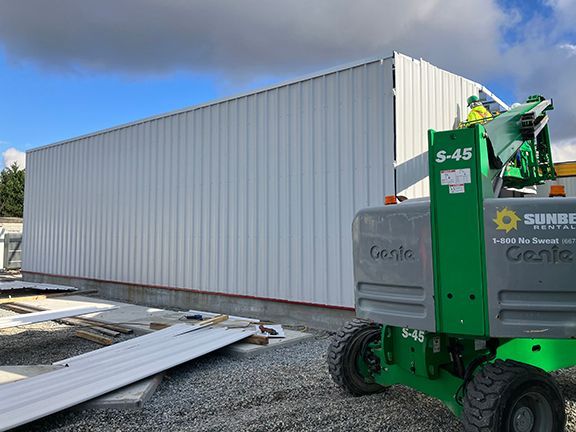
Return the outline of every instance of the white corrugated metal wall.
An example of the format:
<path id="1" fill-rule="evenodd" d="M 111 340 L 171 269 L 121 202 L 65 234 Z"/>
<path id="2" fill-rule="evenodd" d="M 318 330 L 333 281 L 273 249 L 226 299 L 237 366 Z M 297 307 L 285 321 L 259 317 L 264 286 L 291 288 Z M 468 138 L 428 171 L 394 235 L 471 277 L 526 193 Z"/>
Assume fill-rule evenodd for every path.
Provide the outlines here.
<path id="1" fill-rule="evenodd" d="M 541 196 L 545 197 L 549 196 L 550 188 L 551 184 L 557 184 L 564 185 L 567 198 L 568 197 L 576 197 L 576 177 L 563 177 L 558 179 L 555 181 L 549 181 L 542 185 L 537 187 L 537 196 Z"/>
<path id="2" fill-rule="evenodd" d="M 24 271 L 208 291 L 343 306 L 353 306 L 351 225 L 354 214 L 359 208 L 381 204 L 384 196 L 394 192 L 393 163 L 394 126 L 393 122 L 392 57 L 353 67 L 260 92 L 115 129 L 28 152 L 25 209 Z"/>
<path id="3" fill-rule="evenodd" d="M 427 135 L 428 129 L 443 130 L 456 128 L 460 121 L 465 121 L 468 114 L 466 99 L 473 94 L 479 95 L 482 86 L 460 76 L 444 71 L 422 60 L 416 60 L 395 52 L 396 108 L 396 184 L 399 194 L 412 198 L 429 196 L 427 150 L 428 146 Z"/>
<path id="4" fill-rule="evenodd" d="M 465 98 L 479 91 L 481 86 L 425 63 L 396 53 L 393 58 L 371 61 L 250 94 L 149 119 L 28 152 L 23 268 L 25 272 L 188 289 L 347 307 L 353 306 L 351 225 L 355 212 L 363 207 L 381 205 L 384 196 L 406 188 L 427 173 L 427 161 L 421 156 L 427 148 L 427 128 L 451 129 L 457 116 L 466 116 Z M 421 182 L 407 190 L 409 196 L 427 196 L 427 182 Z M 394 176 L 394 143 L 399 172 Z M 394 98 L 393 66 L 396 78 Z"/>

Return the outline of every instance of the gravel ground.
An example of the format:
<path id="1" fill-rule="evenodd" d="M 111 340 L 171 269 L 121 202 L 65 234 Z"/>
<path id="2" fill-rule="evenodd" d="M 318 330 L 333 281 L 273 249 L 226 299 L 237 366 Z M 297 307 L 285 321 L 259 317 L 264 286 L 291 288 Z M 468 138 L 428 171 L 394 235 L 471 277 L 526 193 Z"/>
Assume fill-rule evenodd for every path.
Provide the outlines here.
<path id="1" fill-rule="evenodd" d="M 192 431 L 196 432 L 245 431 L 400 431 L 445 432 L 460 431 L 461 425 L 440 402 L 405 388 L 395 387 L 382 394 L 358 398 L 345 395 L 336 388 L 328 375 L 325 360 L 329 337 L 325 332 L 315 332 L 316 338 L 297 345 L 262 354 L 252 359 L 234 359 L 215 353 L 170 370 L 152 398 L 143 409 L 136 411 L 98 410 L 62 412 L 22 427 L 18 431 L 115 431 Z M 94 349 L 96 345 L 73 336 L 74 328 L 51 323 L 31 325 L 26 330 L 12 329 L 3 331 L 0 340 L 0 363 L 5 364 L 45 364 Z M 567 400 L 568 432 L 576 432 L 576 368 L 556 374 Z M 0 310 L 0 317 L 9 313 Z"/>

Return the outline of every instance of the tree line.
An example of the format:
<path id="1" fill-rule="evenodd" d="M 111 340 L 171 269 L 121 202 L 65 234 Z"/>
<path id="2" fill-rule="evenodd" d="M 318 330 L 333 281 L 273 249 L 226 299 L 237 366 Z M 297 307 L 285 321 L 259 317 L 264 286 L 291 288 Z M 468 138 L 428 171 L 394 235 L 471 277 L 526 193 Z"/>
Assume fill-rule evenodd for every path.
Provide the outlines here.
<path id="1" fill-rule="evenodd" d="M 13 163 L 10 167 L 7 167 L 0 172 L 0 217 L 23 217 L 24 196 L 25 174 L 25 170 L 20 169 L 17 163 Z"/>

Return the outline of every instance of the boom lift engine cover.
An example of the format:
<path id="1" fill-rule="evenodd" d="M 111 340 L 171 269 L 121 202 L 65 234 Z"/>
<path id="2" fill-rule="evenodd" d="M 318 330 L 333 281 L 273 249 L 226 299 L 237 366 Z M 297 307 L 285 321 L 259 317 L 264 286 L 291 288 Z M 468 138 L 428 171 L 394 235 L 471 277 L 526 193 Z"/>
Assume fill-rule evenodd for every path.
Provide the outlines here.
<path id="1" fill-rule="evenodd" d="M 486 125 L 476 124 L 467 128 L 438 132 L 429 130 L 429 159 L 430 199 L 409 201 L 360 211 L 353 222 L 353 244 L 357 319 L 345 325 L 331 343 L 328 355 L 329 369 L 337 384 L 355 395 L 384 391 L 394 384 L 406 385 L 440 399 L 462 420 L 466 431 L 556 432 L 565 430 L 564 400 L 558 387 L 548 372 L 576 364 L 576 217 L 576 198 L 500 198 L 503 189 L 537 185 L 556 177 L 551 156 L 547 113 L 552 107 L 551 101 L 534 95 L 525 103 L 499 115 Z"/>

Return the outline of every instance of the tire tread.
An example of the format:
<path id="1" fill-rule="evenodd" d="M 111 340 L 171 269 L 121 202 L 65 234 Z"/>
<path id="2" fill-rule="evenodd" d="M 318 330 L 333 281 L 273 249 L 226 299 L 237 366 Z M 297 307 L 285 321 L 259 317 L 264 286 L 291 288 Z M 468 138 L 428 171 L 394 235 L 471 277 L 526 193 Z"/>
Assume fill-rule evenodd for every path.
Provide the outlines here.
<path id="1" fill-rule="evenodd" d="M 502 430 L 498 424 L 500 416 L 498 407 L 501 403 L 502 396 L 506 389 L 514 380 L 527 375 L 537 375 L 548 380 L 555 386 L 554 382 L 546 372 L 536 367 L 510 360 L 504 361 L 499 359 L 492 363 L 486 364 L 467 385 L 463 411 L 462 420 L 465 432 L 498 432 Z"/>
<path id="2" fill-rule="evenodd" d="M 376 330 L 381 328 L 381 326 L 373 322 L 356 318 L 356 319 L 347 322 L 334 336 L 329 346 L 327 356 L 328 370 L 334 382 L 342 389 L 355 396 L 360 396 L 382 391 L 386 388 L 375 384 L 368 385 L 365 389 L 360 389 L 354 386 L 351 386 L 346 377 L 345 365 L 347 364 L 346 349 L 360 333 L 371 329 Z M 369 386 L 371 390 L 366 390 Z"/>

